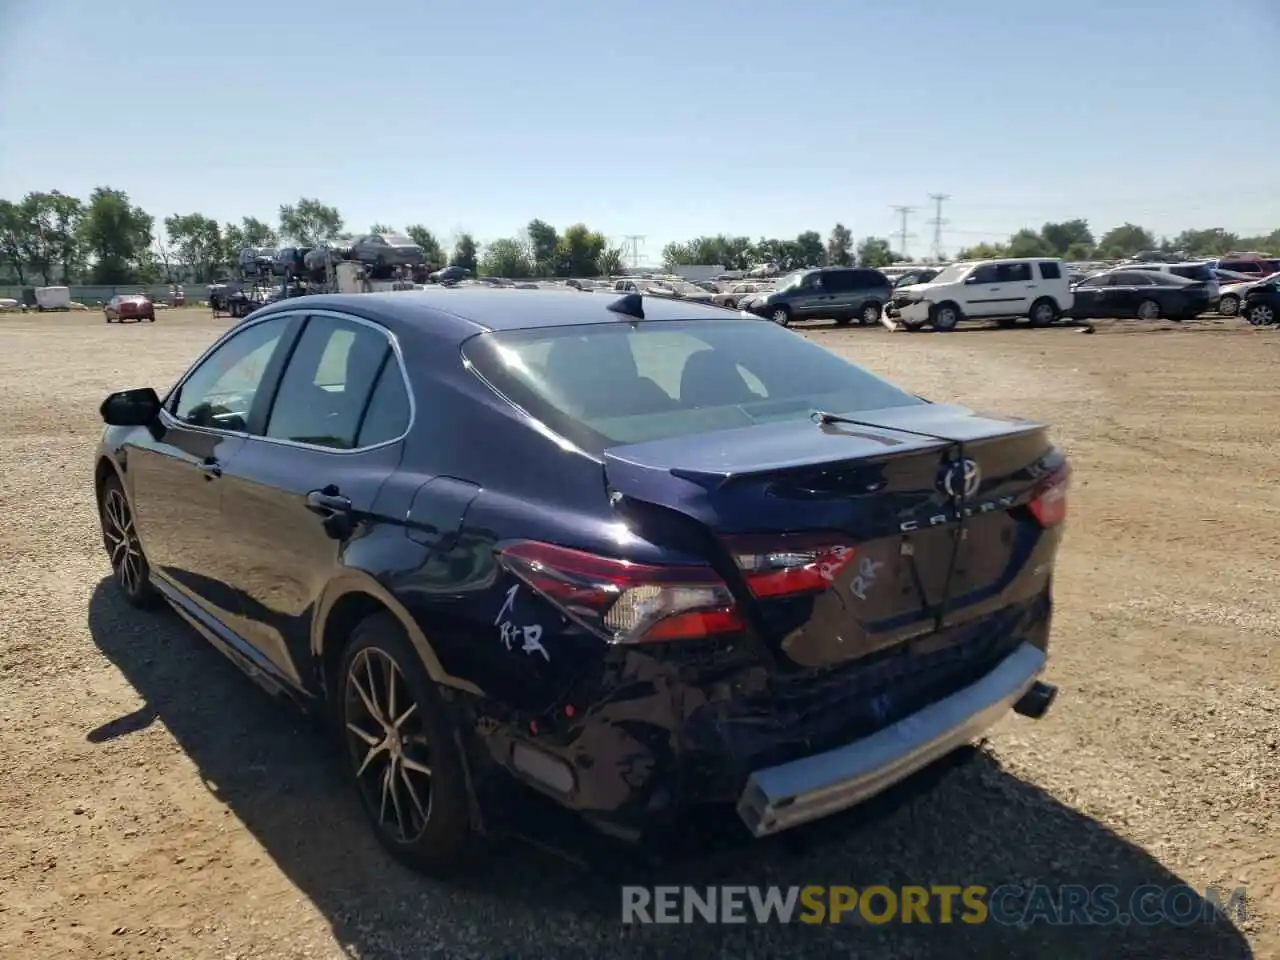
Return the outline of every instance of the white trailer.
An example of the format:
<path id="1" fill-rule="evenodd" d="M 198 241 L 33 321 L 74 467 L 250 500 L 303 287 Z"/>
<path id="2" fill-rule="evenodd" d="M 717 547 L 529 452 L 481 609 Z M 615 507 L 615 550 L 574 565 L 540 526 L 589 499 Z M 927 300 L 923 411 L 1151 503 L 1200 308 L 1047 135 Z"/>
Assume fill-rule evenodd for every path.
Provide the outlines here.
<path id="1" fill-rule="evenodd" d="M 41 311 L 59 311 L 70 310 L 71 298 L 70 288 L 65 286 L 37 287 L 34 292 L 37 309 Z"/>

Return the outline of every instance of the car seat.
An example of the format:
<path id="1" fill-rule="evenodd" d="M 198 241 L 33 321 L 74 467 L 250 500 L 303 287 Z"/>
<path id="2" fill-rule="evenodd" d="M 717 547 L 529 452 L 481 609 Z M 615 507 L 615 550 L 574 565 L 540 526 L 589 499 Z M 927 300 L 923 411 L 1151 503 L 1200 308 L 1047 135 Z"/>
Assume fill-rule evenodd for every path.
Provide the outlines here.
<path id="1" fill-rule="evenodd" d="M 568 411 L 580 416 L 606 418 L 630 416 L 672 409 L 678 405 L 654 380 L 640 375 L 627 338 L 619 335 L 597 335 L 589 337 L 564 337 L 556 340 L 548 353 L 546 367 L 548 385 Z"/>
<path id="2" fill-rule="evenodd" d="M 684 407 L 728 406 L 742 404 L 761 399 L 748 385 L 736 361 L 723 353 L 710 349 L 696 352 L 687 358 L 681 378 L 680 399 Z"/>

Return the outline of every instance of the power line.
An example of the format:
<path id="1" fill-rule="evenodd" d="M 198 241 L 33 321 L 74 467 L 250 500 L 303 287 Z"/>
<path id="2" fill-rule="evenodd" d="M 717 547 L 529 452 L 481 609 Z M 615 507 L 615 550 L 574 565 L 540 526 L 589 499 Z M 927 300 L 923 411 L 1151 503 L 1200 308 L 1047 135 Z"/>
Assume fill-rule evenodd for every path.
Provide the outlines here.
<path id="1" fill-rule="evenodd" d="M 646 235 L 626 235 L 623 239 L 627 242 L 623 250 L 630 249 L 630 265 L 632 269 L 638 268 L 640 264 L 640 255 L 641 246 L 646 239 Z"/>
<path id="2" fill-rule="evenodd" d="M 896 205 L 892 208 L 900 218 L 901 224 L 899 235 L 899 248 L 898 253 L 905 258 L 908 256 L 907 251 L 907 240 L 915 237 L 915 234 L 909 233 L 908 228 L 908 219 L 911 214 L 915 212 L 917 208 L 912 206 Z"/>
<path id="3" fill-rule="evenodd" d="M 933 236 L 933 247 L 932 252 L 935 259 L 941 260 L 943 256 L 942 235 L 942 226 L 948 222 L 942 218 L 942 204 L 951 199 L 950 195 L 940 194 L 930 194 L 930 199 L 935 203 L 935 216 L 930 222 L 934 229 Z"/>

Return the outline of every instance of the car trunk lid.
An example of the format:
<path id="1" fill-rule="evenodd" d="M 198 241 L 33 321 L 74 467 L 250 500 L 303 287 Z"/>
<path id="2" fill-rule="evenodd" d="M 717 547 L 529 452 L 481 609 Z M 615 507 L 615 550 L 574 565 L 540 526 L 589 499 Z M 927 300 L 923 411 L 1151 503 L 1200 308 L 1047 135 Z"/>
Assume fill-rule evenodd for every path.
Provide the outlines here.
<path id="1" fill-rule="evenodd" d="M 1047 574 L 1038 545 L 1044 531 L 1027 507 L 1053 466 L 1054 451 L 1043 424 L 978 414 L 961 407 L 920 404 L 828 418 L 829 422 L 791 421 L 616 447 L 604 452 L 606 480 L 616 505 L 653 504 L 694 519 L 708 530 L 738 570 L 756 625 L 775 651 L 811 668 L 836 663 L 914 638 L 931 636 L 1042 588 Z M 761 563 L 810 556 L 824 579 L 799 582 L 801 590 L 786 590 L 786 577 L 770 577 Z"/>

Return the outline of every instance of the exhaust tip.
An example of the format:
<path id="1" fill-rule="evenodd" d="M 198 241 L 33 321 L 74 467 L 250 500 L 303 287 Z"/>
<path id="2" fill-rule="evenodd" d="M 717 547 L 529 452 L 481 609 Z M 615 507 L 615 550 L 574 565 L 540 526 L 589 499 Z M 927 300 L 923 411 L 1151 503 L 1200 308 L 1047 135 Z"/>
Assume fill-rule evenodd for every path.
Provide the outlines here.
<path id="1" fill-rule="evenodd" d="M 1054 702 L 1058 693 L 1058 687 L 1053 684 L 1037 681 L 1013 706 L 1013 711 L 1022 716 L 1035 720 L 1043 718 L 1047 713 Z"/>

